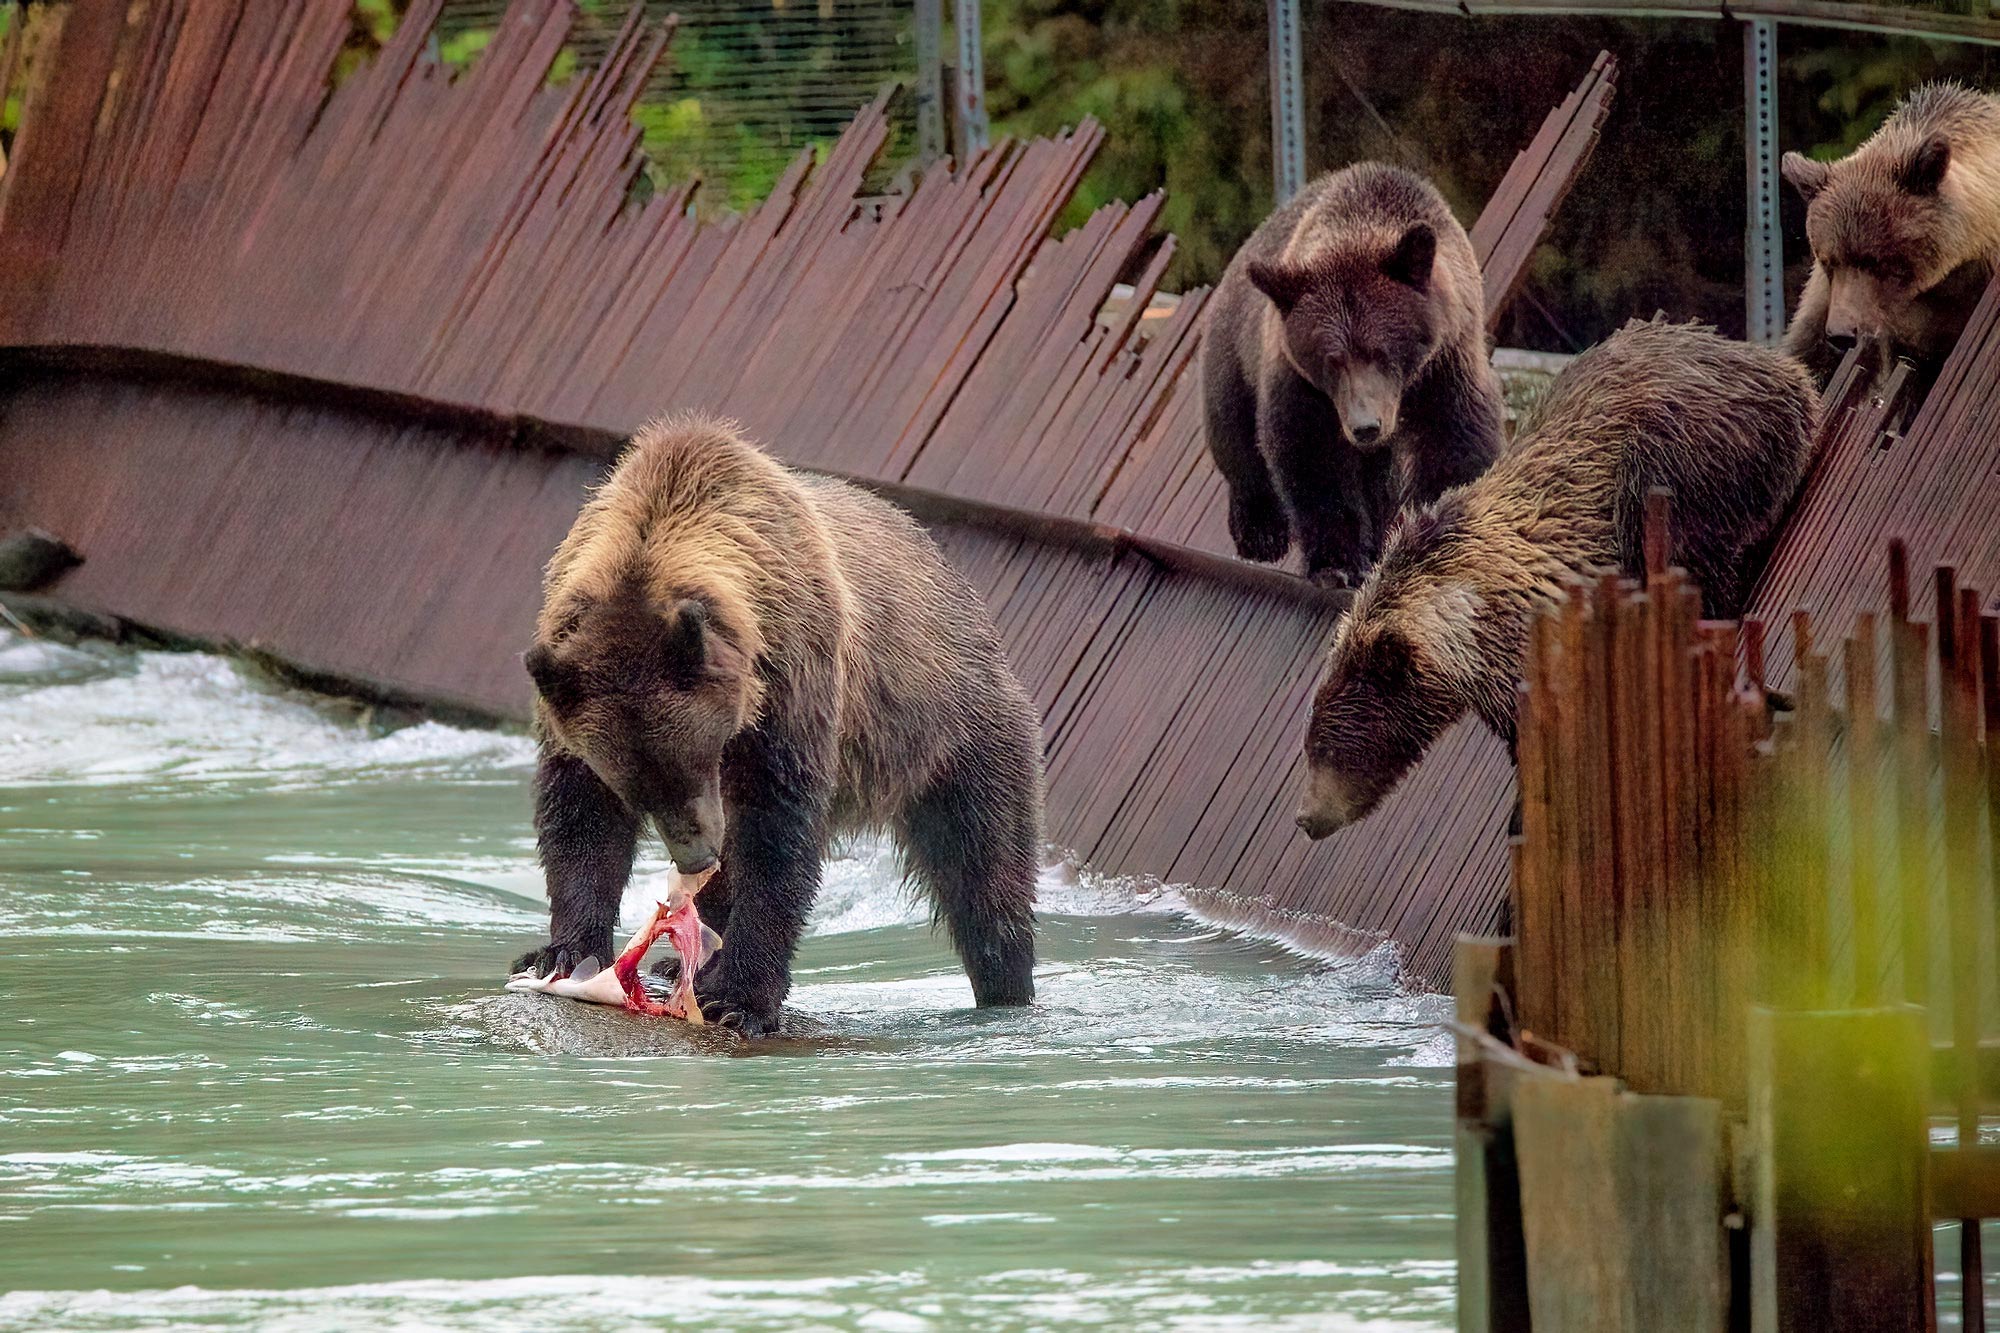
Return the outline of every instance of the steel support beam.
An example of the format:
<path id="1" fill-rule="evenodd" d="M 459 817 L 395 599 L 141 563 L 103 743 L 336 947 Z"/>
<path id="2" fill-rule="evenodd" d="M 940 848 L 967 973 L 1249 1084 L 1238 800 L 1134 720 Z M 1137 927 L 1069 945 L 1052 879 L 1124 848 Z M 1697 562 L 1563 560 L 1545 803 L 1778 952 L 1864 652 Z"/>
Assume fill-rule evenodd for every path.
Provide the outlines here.
<path id="1" fill-rule="evenodd" d="M 1564 17 L 1603 16 L 1623 19 L 1678 18 L 1738 21 L 1759 17 L 1823 28 L 2000 46 L 2000 21 L 1972 15 L 1871 3 L 1851 3 L 1840 0 L 1345 0 L 1387 8 L 1478 17 L 1498 15 L 1531 15 Z"/>
<path id="2" fill-rule="evenodd" d="M 981 14 L 979 0 L 954 0 L 954 26 L 958 50 L 956 104 L 956 153 L 961 164 L 989 145 L 990 137 L 984 90 Z"/>
<path id="3" fill-rule="evenodd" d="M 1776 23 L 1770 19 L 1751 19 L 1744 24 L 1746 181 L 1747 185 L 1746 256 L 1746 339 L 1770 345 L 1781 337 L 1785 324 L 1784 260 L 1780 213 L 1779 155 L 1777 142 Z"/>
<path id="4" fill-rule="evenodd" d="M 948 151 L 942 85 L 942 0 L 915 0 L 914 32 L 917 75 L 915 108 L 919 162 L 926 165 L 943 156 Z"/>
<path id="5" fill-rule="evenodd" d="M 1303 186 L 1305 179 L 1305 141 L 1299 0 L 1268 0 L 1270 80 L 1273 135 L 1274 190 L 1277 203 L 1284 203 Z"/>

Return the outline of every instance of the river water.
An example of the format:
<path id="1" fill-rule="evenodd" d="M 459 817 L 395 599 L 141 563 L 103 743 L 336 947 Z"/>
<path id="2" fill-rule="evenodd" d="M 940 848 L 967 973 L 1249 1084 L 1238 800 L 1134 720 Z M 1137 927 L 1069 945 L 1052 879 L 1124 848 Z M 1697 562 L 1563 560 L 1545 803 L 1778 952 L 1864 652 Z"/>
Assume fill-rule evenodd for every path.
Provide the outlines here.
<path id="1" fill-rule="evenodd" d="M 832 861 L 790 1002 L 804 1036 L 758 1048 L 567 1001 L 499 992 L 504 967 L 544 925 L 527 812 L 531 751 L 525 738 L 425 724 L 388 730 L 351 707 L 280 691 L 215 658 L 0 638 L 0 1328 L 554 1329 L 672 1325 L 742 1329 L 1165 1328 L 1388 1330 L 1448 1328 L 1451 1314 L 1450 1057 L 1440 999 L 1400 993 L 1386 957 L 1328 965 L 1201 922 L 1166 893 L 1050 870 L 1042 883 L 1040 1002 L 1033 1011 L 984 1014 L 882 848 L 859 844 Z M 635 916 L 666 872 L 651 862 L 625 906 Z"/>

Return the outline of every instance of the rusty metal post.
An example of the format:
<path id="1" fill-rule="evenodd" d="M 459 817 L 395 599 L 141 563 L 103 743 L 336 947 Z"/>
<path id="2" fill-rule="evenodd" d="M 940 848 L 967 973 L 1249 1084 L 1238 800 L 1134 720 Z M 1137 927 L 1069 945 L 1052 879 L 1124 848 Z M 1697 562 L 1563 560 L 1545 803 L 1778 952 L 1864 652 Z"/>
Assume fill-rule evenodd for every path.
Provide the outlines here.
<path id="1" fill-rule="evenodd" d="M 954 27 L 958 50 L 955 131 L 955 153 L 962 164 L 989 145 L 990 140 L 988 116 L 984 99 L 983 42 L 979 0 L 954 0 Z"/>
<path id="2" fill-rule="evenodd" d="M 1272 120 L 1272 145 L 1275 201 L 1281 205 L 1291 198 L 1305 183 L 1305 165 L 1302 56 L 1300 32 L 1299 0 L 1269 0 L 1269 53 Z"/>
<path id="3" fill-rule="evenodd" d="M 943 156 L 947 147 L 943 100 L 942 39 L 942 0 L 916 0 L 914 25 L 917 71 L 915 116 L 917 128 L 919 161 L 926 165 Z"/>
<path id="4" fill-rule="evenodd" d="M 1752 19 L 1744 24 L 1746 116 L 1745 124 L 1748 209 L 1746 243 L 1746 339 L 1754 343 L 1772 344 L 1780 338 L 1785 327 L 1784 264 L 1780 219 L 1777 136 L 1776 23 L 1769 19 Z"/>

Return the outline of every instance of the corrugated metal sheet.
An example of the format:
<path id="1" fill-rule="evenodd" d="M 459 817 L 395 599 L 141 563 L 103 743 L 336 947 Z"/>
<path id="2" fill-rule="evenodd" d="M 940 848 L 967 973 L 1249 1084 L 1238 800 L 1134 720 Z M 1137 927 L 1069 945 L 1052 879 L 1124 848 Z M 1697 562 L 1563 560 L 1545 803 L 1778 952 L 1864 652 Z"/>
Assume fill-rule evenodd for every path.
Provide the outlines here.
<path id="1" fill-rule="evenodd" d="M 1905 542 L 1914 567 L 1952 566 L 1970 586 L 2000 589 L 2000 325 L 2000 280 L 1990 285 L 1931 389 L 1904 428 L 1914 387 L 1908 369 L 1899 369 L 1880 385 L 1861 370 L 1861 354 L 1853 354 L 1829 388 L 1830 413 L 1812 473 L 1752 598 L 1751 615 L 1774 620 L 1796 608 L 1809 610 L 1822 635 L 1837 640 L 1851 634 L 1864 611 L 1886 619 L 1891 591 L 1876 554 L 1892 538 Z M 1795 671 L 1790 645 L 1774 641 L 1769 668 L 1774 685 L 1789 686 Z M 1933 610 L 1934 589 L 1914 589 L 1913 613 L 1921 616 Z"/>
<path id="2" fill-rule="evenodd" d="M 209 637 L 251 641 L 311 667 L 512 714 L 528 699 L 514 655 L 527 640 L 537 570 L 602 461 L 598 445 L 670 405 L 731 412 L 789 461 L 905 487 L 988 598 L 1048 722 L 1051 834 L 1099 868 L 1217 887 L 1210 905 L 1342 948 L 1395 937 L 1422 978 L 1443 977 L 1453 930 L 1489 926 L 1501 902 L 1510 781 L 1501 748 L 1470 722 L 1457 729 L 1374 819 L 1316 848 L 1291 828 L 1300 730 L 1335 603 L 1301 581 L 1229 560 L 1190 376 L 1205 294 L 1191 293 L 1141 339 L 1137 324 L 1171 252 L 1149 236 L 1159 197 L 1107 208 L 1060 240 L 1047 232 L 1096 148 L 1098 129 L 995 148 L 879 207 L 857 208 L 854 193 L 889 132 L 880 103 L 865 109 L 822 163 L 801 155 L 768 201 L 746 216 L 703 225 L 675 192 L 630 206 L 636 135 L 627 114 L 661 45 L 656 30 L 628 25 L 591 78 L 553 89 L 542 78 L 566 28 L 550 0 L 518 0 L 472 71 L 454 82 L 422 59 L 423 6 L 380 57 L 326 97 L 324 79 L 347 23 L 341 0 L 162 0 L 134 13 L 109 0 L 79 4 L 0 199 L 0 343 L 135 348 L 228 368 L 227 383 L 162 382 L 116 368 L 57 372 L 49 355 L 16 356 L 0 426 L 0 516 L 52 528 L 89 557 L 61 588 L 74 603 Z M 1593 138 L 1611 85 L 1602 63 L 1507 178 L 1507 222 L 1482 229 L 1502 291 L 1546 224 L 1546 213 Z M 1139 273 L 1123 317 L 1098 319 L 1113 284 Z"/>

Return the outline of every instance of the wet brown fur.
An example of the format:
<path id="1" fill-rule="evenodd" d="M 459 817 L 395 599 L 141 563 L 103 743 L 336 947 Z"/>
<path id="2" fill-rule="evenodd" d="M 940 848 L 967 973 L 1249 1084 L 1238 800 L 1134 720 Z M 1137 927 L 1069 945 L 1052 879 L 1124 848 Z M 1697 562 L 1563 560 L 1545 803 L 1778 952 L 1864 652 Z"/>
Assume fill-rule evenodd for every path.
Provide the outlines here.
<path id="1" fill-rule="evenodd" d="M 552 903 L 551 949 L 603 960 L 625 875 L 583 865 L 612 823 L 616 842 L 650 818 L 670 841 L 720 852 L 723 869 L 702 895 L 705 913 L 726 910 L 726 947 L 696 983 L 703 999 L 761 1029 L 773 1025 L 828 838 L 847 829 L 891 828 L 952 933 L 982 1003 L 1024 1003 L 1032 995 L 1032 914 L 1041 782 L 1038 714 L 1009 669 L 979 598 L 944 561 L 928 535 L 901 510 L 846 483 L 784 469 L 722 421 L 682 416 L 646 426 L 583 510 L 549 565 L 530 669 L 536 674 L 545 781 L 556 808 L 537 814 Z M 566 848 L 561 823 L 581 810 L 584 848 Z M 700 804 L 705 773 L 722 806 L 718 822 Z"/>
<path id="2" fill-rule="evenodd" d="M 1935 374 L 1983 293 L 2000 253 L 2000 100 L 1953 83 L 1932 83 L 1910 93 L 1871 138 L 1844 159 L 1819 163 L 1792 152 L 1785 155 L 1782 172 L 1808 202 L 1807 231 L 1815 262 L 1783 345 L 1825 381 L 1851 339 L 1879 334 L 1893 353 L 1913 358 L 1927 377 Z"/>
<path id="3" fill-rule="evenodd" d="M 1229 486 L 1231 532 L 1244 558 L 1277 561 L 1296 545 L 1310 577 L 1334 584 L 1359 583 L 1398 507 L 1427 501 L 1485 470 L 1502 445 L 1502 395 L 1487 350 L 1483 281 L 1470 241 L 1435 188 L 1412 172 L 1365 162 L 1317 178 L 1268 218 L 1232 260 L 1217 288 L 1202 354 L 1208 448 Z M 1380 431 L 1368 441 L 1356 437 L 1357 423 Z"/>
<path id="4" fill-rule="evenodd" d="M 1643 569 L 1643 509 L 1651 487 L 1672 487 L 1671 555 L 1703 588 L 1706 615 L 1738 614 L 1752 552 L 1773 530 L 1804 477 L 1820 402 L 1803 366 L 1779 353 L 1722 339 L 1701 326 L 1632 323 L 1566 367 L 1507 453 L 1483 477 L 1402 518 L 1391 534 L 1381 562 L 1337 628 L 1305 741 L 1312 782 L 1300 823 L 1318 837 L 1370 812 L 1445 729 L 1470 710 L 1512 745 L 1515 690 L 1533 614 L 1559 594 L 1565 580 L 1612 566 L 1634 576 Z"/>

